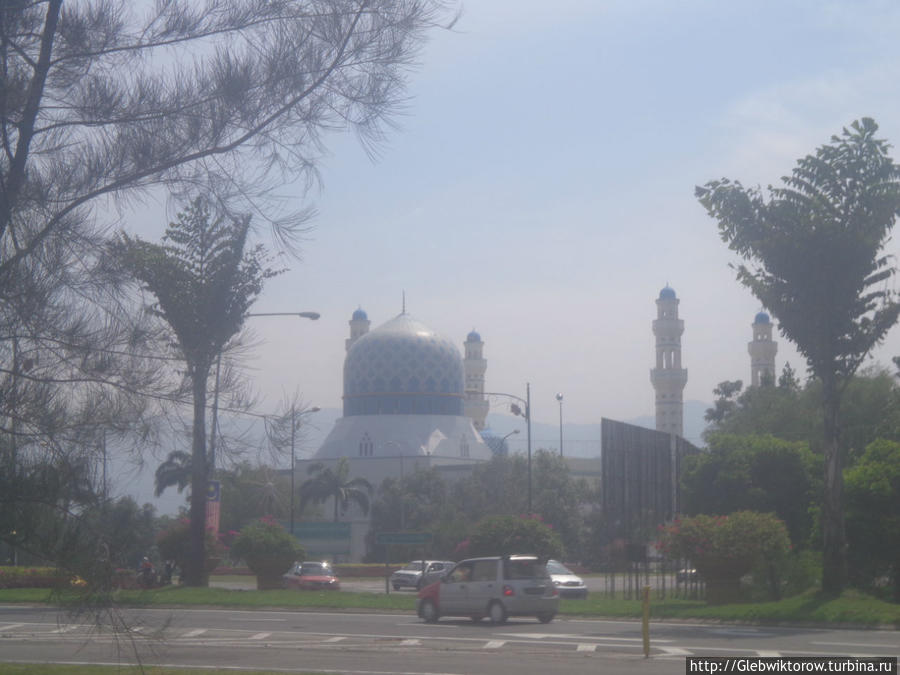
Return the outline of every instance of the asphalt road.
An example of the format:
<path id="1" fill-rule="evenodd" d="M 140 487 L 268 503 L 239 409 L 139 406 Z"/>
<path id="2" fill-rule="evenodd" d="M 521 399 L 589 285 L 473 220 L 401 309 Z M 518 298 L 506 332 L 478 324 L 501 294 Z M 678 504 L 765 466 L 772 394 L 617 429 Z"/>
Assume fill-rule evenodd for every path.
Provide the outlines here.
<path id="1" fill-rule="evenodd" d="M 70 619 L 47 607 L 0 606 L 0 662 L 128 663 L 140 658 L 146 665 L 214 666 L 224 668 L 264 668 L 369 675 L 450 675 L 467 673 L 537 675 L 550 672 L 571 675 L 590 672 L 653 673 L 684 672 L 686 656 L 896 656 L 900 651 L 900 633 L 895 631 L 751 627 L 679 623 L 652 623 L 650 658 L 644 659 L 640 622 L 560 619 L 545 625 L 531 619 L 511 620 L 503 626 L 446 619 L 431 626 L 406 613 L 275 611 L 240 611 L 216 609 L 128 610 L 117 616 L 118 630 L 114 632 L 107 616 L 101 626 L 88 619 Z"/>

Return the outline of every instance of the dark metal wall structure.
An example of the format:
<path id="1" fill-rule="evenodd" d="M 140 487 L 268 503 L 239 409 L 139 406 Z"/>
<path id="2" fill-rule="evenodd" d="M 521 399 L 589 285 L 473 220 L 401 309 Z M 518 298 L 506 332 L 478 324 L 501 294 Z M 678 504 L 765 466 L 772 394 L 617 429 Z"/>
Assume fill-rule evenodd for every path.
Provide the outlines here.
<path id="1" fill-rule="evenodd" d="M 679 483 L 683 457 L 699 452 L 698 448 L 679 436 L 604 418 L 601 422 L 602 454 L 602 506 L 609 540 L 622 539 L 630 545 L 642 547 L 655 539 L 657 527 L 671 519 L 680 509 Z"/>

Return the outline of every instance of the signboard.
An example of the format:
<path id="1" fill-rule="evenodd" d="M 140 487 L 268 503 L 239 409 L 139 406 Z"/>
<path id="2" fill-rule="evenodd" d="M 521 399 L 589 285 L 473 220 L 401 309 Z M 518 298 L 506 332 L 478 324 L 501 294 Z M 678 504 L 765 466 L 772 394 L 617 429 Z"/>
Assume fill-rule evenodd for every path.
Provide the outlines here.
<path id="1" fill-rule="evenodd" d="M 302 522 L 294 524 L 294 535 L 304 548 L 308 556 L 312 557 L 327 556 L 338 554 L 349 554 L 351 550 L 351 537 L 352 533 L 351 522 Z M 289 524 L 284 523 L 285 529 L 289 529 Z"/>
<path id="2" fill-rule="evenodd" d="M 376 535 L 376 544 L 381 545 L 395 544 L 404 545 L 426 544 L 431 542 L 433 537 L 431 533 L 417 532 L 383 532 Z"/>

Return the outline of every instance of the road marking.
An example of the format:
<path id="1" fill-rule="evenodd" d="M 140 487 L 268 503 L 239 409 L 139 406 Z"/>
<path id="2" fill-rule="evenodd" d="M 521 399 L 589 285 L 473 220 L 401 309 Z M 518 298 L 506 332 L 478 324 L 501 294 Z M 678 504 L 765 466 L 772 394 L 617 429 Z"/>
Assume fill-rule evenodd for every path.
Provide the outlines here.
<path id="1" fill-rule="evenodd" d="M 658 648 L 663 651 L 667 656 L 691 656 L 692 652 L 682 648 L 674 647 L 663 646 Z"/>
<path id="2" fill-rule="evenodd" d="M 127 632 L 136 633 L 140 633 L 145 630 L 145 626 L 139 625 L 135 625 L 137 626 L 133 626 L 126 628 Z"/>
<path id="3" fill-rule="evenodd" d="M 250 622 L 286 622 L 288 619 L 274 618 L 276 619 L 266 618 L 252 618 L 242 617 L 238 618 L 230 617 L 229 620 L 234 621 L 239 621 L 243 623 Z"/>
<path id="4" fill-rule="evenodd" d="M 400 646 L 417 646 L 421 645 L 421 640 L 417 639 L 405 639 L 400 642 Z"/>
<path id="5" fill-rule="evenodd" d="M 780 658 L 782 653 L 775 651 L 757 650 L 756 654 L 760 657 L 767 658 Z"/>
<path id="6" fill-rule="evenodd" d="M 11 630 L 24 626 L 26 624 L 18 623 L 16 624 L 11 624 L 3 626 L 0 626 L 0 632 L 4 631 Z"/>
<path id="7" fill-rule="evenodd" d="M 835 642 L 810 642 L 810 644 L 817 645 L 839 646 L 862 647 L 884 648 L 891 649 L 896 649 L 897 645 L 896 644 L 890 645 L 886 644 L 868 643 L 857 643 Z"/>
<path id="8" fill-rule="evenodd" d="M 346 637 L 338 636 L 336 637 L 331 637 L 324 640 L 323 642 L 328 643 L 336 643 L 347 639 Z"/>
<path id="9" fill-rule="evenodd" d="M 503 640 L 493 640 L 487 642 L 484 646 L 485 649 L 497 649 L 503 647 L 507 642 Z"/>
<path id="10" fill-rule="evenodd" d="M 182 636 L 184 638 L 189 638 L 197 636 L 206 633 L 208 629 L 197 629 L 189 631 Z"/>
<path id="11" fill-rule="evenodd" d="M 254 635 L 249 638 L 251 640 L 262 640 L 272 635 L 272 633 L 264 632 L 262 633 L 258 633 Z"/>
<path id="12" fill-rule="evenodd" d="M 58 629 L 49 632 L 55 634 L 61 634 L 69 632 L 74 630 L 78 628 L 78 626 L 73 624 L 69 624 L 71 625 L 64 626 Z"/>
<path id="13" fill-rule="evenodd" d="M 588 640 L 595 641 L 632 642 L 640 643 L 644 640 L 641 638 L 619 637 L 602 637 L 590 635 L 578 634 L 568 634 L 522 633 L 500 633 L 500 635 L 507 637 L 537 639 L 551 639 Z M 675 641 L 671 639 L 654 639 L 653 643 L 669 643 Z"/>
<path id="14" fill-rule="evenodd" d="M 582 643 L 577 645 L 576 651 L 581 652 L 592 652 L 596 651 L 597 645 L 593 644 L 588 644 Z"/>

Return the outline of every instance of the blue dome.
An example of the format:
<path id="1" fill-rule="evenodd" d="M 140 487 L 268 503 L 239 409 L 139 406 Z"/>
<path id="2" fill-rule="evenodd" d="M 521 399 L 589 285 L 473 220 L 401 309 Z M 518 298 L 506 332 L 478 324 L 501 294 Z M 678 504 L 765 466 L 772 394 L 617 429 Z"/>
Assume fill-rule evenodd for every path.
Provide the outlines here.
<path id="1" fill-rule="evenodd" d="M 659 292 L 659 299 L 676 299 L 676 294 L 674 290 L 667 285 Z"/>
<path id="2" fill-rule="evenodd" d="M 352 316 L 352 320 L 356 321 L 357 320 L 367 320 L 368 318 L 366 313 L 361 307 L 353 312 Z"/>
<path id="3" fill-rule="evenodd" d="M 473 329 L 467 336 L 467 342 L 481 342 L 481 337 L 479 333 Z"/>
<path id="4" fill-rule="evenodd" d="M 418 414 L 463 415 L 464 389 L 464 370 L 460 352 L 452 342 L 438 335 L 428 327 L 404 313 L 359 338 L 348 351 L 344 367 L 344 416 L 391 414 Z"/>
<path id="5" fill-rule="evenodd" d="M 770 316 L 765 312 L 760 312 L 756 314 L 754 321 L 755 324 L 766 324 L 770 323 Z"/>

